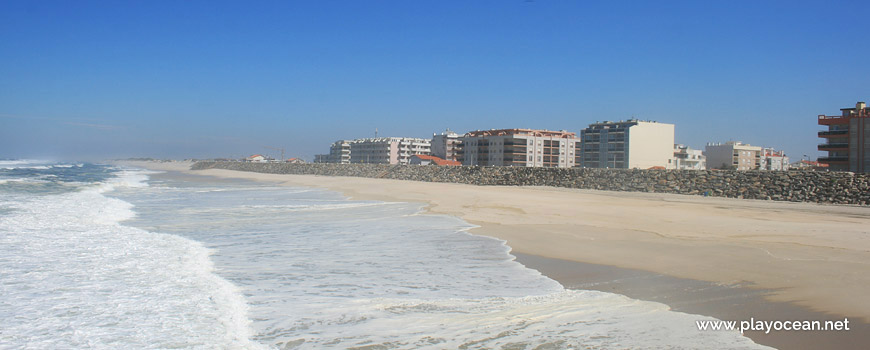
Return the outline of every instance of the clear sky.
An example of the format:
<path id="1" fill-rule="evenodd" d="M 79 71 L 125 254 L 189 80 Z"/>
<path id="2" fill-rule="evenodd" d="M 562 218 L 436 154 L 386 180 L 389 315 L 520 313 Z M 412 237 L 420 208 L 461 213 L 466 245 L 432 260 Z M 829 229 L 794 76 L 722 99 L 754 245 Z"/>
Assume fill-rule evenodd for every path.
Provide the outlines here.
<path id="1" fill-rule="evenodd" d="M 794 159 L 819 156 L 816 118 L 870 99 L 867 19 L 870 2 L 804 1 L 433 1 L 38 1 L 0 1 L 0 158 L 201 157 L 239 157 L 256 153 L 279 154 L 262 146 L 285 147 L 289 156 L 312 158 L 338 139 L 383 136 L 428 137 L 447 128 L 458 132 L 495 128 L 540 128 L 578 132 L 594 121 L 636 118 L 676 124 L 676 142 L 702 149 L 706 143 L 733 140 L 783 149 Z"/>

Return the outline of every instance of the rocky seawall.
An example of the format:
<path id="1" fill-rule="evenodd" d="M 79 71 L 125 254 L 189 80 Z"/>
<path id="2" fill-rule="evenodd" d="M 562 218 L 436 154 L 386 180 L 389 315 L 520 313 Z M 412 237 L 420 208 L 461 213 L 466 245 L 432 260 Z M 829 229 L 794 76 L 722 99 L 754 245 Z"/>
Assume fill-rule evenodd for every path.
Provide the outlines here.
<path id="1" fill-rule="evenodd" d="M 431 182 L 459 183 L 476 185 L 527 186 L 546 186 L 615 191 L 651 192 L 769 200 L 862 205 L 870 205 L 870 175 L 843 172 L 779 171 L 693 171 L 614 169 L 493 167 L 454 167 L 366 164 L 293 164 L 271 163 L 219 162 L 204 161 L 193 164 L 192 170 L 213 169 L 222 169 L 266 173 L 379 178 Z"/>

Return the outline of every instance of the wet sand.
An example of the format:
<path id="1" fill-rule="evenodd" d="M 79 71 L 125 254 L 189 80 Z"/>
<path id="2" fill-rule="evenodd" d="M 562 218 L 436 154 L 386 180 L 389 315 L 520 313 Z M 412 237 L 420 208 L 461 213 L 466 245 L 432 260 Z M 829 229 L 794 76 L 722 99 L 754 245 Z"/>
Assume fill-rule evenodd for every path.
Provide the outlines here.
<path id="1" fill-rule="evenodd" d="M 517 257 L 517 261 L 528 267 L 539 271 L 570 289 L 594 290 L 620 294 L 636 299 L 659 302 L 670 306 L 672 310 L 693 314 L 710 316 L 723 320 L 748 320 L 752 318 L 764 320 L 822 320 L 843 321 L 843 316 L 812 311 L 790 303 L 772 302 L 764 298 L 772 291 L 736 286 L 726 286 L 704 281 L 678 278 L 645 271 L 556 259 L 518 253 L 511 253 Z M 774 331 L 769 334 L 758 331 L 750 331 L 743 333 L 757 343 L 780 349 L 866 349 L 870 341 L 870 325 L 858 319 L 850 319 L 851 330 L 847 332 Z"/>

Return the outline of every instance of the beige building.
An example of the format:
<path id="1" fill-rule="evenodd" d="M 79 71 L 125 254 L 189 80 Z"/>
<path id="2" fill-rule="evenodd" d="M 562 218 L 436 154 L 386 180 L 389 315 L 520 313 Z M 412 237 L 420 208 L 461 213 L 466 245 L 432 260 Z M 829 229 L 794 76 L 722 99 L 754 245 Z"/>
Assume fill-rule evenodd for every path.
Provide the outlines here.
<path id="1" fill-rule="evenodd" d="M 476 131 L 467 133 L 461 138 L 462 146 L 460 157 L 463 165 L 492 166 L 545 167 L 571 167 L 575 166 L 576 147 L 580 140 L 576 138 L 576 134 L 571 132 L 528 129 L 492 129 L 494 130 Z"/>
<path id="2" fill-rule="evenodd" d="M 431 141 L 431 151 L 432 155 L 445 160 L 458 160 L 458 152 L 460 147 L 461 141 L 460 139 L 461 135 L 448 129 L 440 134 L 433 134 L 433 137 Z"/>
<path id="3" fill-rule="evenodd" d="M 370 138 L 354 140 L 350 142 L 350 163 L 402 164 L 409 164 L 412 156 L 419 154 L 427 155 L 431 154 L 430 147 L 430 140 L 417 138 L 389 137 L 382 138 Z"/>
<path id="4" fill-rule="evenodd" d="M 626 121 L 612 122 L 607 121 L 593 124 L 581 131 L 582 147 L 578 151 L 582 154 L 579 166 L 590 168 L 622 168 L 639 169 L 662 168 L 674 168 L 673 160 L 674 156 L 674 125 L 651 121 L 630 120 Z"/>
<path id="5" fill-rule="evenodd" d="M 705 154 L 707 158 L 707 169 L 724 169 L 747 170 L 755 170 L 761 168 L 762 160 L 762 147 L 748 145 L 744 144 L 739 141 L 730 141 L 725 143 L 707 143 L 705 150 Z"/>

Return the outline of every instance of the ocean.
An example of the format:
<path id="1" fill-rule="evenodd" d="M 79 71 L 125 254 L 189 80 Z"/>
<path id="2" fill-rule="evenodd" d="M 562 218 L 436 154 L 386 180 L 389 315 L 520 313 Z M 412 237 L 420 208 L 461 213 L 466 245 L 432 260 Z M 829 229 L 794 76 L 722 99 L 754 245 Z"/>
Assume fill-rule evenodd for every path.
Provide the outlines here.
<path id="1" fill-rule="evenodd" d="M 665 305 L 597 291 L 567 290 L 555 281 L 515 261 L 504 241 L 467 233 L 472 226 L 454 217 L 422 214 L 422 204 L 350 200 L 332 191 L 166 173 L 107 165 L 19 160 L 0 163 L 0 349 L 326 349 L 766 349 L 735 332 L 698 332 L 694 322 L 713 318 L 670 311 Z"/>

